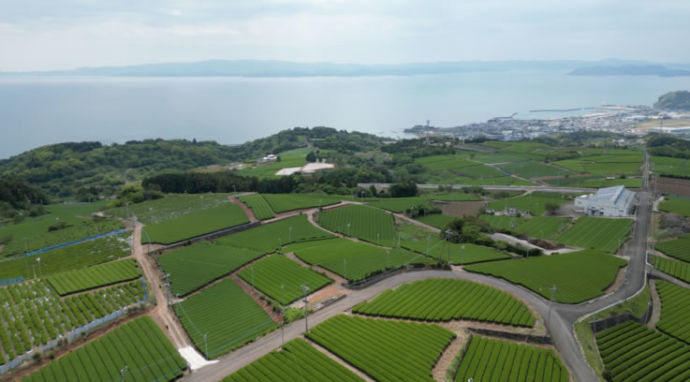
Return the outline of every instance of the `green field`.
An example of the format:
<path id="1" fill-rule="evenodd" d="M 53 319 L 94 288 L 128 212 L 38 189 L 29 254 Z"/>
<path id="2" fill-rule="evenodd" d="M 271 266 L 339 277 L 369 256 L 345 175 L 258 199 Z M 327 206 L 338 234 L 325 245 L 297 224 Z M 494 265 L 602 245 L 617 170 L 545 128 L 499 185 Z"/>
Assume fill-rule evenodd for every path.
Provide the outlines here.
<path id="1" fill-rule="evenodd" d="M 651 256 L 649 259 L 650 263 L 658 270 L 674 277 L 687 283 L 690 283 L 690 264 L 684 262 L 668 259 L 662 257 L 656 256 Z"/>
<path id="2" fill-rule="evenodd" d="M 299 209 L 303 209 L 317 207 L 322 207 L 338 203 L 342 200 L 350 198 L 348 197 L 318 194 L 262 194 L 263 197 L 275 213 L 280 213 Z"/>
<path id="3" fill-rule="evenodd" d="M 668 255 L 687 262 L 690 262 L 690 234 L 678 238 L 674 240 L 665 241 L 661 242 L 656 245 L 656 249 Z"/>
<path id="4" fill-rule="evenodd" d="M 662 157 L 656 156 L 651 157 L 652 165 L 652 170 L 655 174 L 663 176 L 665 175 L 686 177 L 690 172 L 690 164 L 687 159 L 683 158 Z"/>
<path id="5" fill-rule="evenodd" d="M 570 218 L 565 217 L 537 216 L 529 218 L 514 217 L 505 215 L 480 215 L 480 219 L 489 223 L 493 229 L 501 231 L 509 231 L 518 235 L 526 235 L 532 238 L 540 238 L 549 240 L 553 240 L 569 226 Z"/>
<path id="6" fill-rule="evenodd" d="M 0 226 L 0 243 L 4 243 L 4 247 L 0 253 L 0 257 L 6 257 L 36 250 L 58 244 L 72 241 L 122 228 L 124 227 L 121 222 L 109 219 L 91 219 L 90 215 L 105 206 L 105 202 L 90 203 L 57 204 L 45 206 L 49 214 L 38 217 L 25 219 L 19 223 Z M 49 232 L 49 227 L 59 222 L 65 223 L 67 227 Z"/>
<path id="7" fill-rule="evenodd" d="M 563 303 L 579 303 L 600 296 L 614 282 L 618 269 L 626 265 L 626 260 L 596 251 L 590 250 L 565 254 L 546 256 L 542 256 L 478 264 L 467 266 L 465 270 L 497 277 L 525 287 L 550 300 L 552 293 L 551 288 L 555 285 L 557 289 L 553 295 L 554 300 Z"/>
<path id="8" fill-rule="evenodd" d="M 203 210 L 220 206 L 228 202 L 230 194 L 224 193 L 210 193 L 206 194 L 166 194 L 164 198 L 133 204 L 123 207 L 109 209 L 105 212 L 124 219 L 134 216 L 136 216 L 138 220 L 147 225 L 159 223 L 164 221 L 178 218 L 185 215 Z"/>
<path id="9" fill-rule="evenodd" d="M 110 332 L 54 361 L 23 379 L 27 382 L 80 381 L 111 381 L 115 380 L 148 381 L 171 381 L 180 377 L 186 367 L 186 363 L 159 328 L 150 317 L 141 317 L 125 324 Z"/>
<path id="10" fill-rule="evenodd" d="M 353 313 L 375 316 L 431 321 L 447 321 L 461 319 L 530 327 L 534 325 L 534 317 L 523 303 L 507 293 L 484 285 L 461 280 L 445 279 L 431 279 L 409 283 L 393 290 L 387 290 L 371 301 L 358 304 L 352 309 Z"/>
<path id="11" fill-rule="evenodd" d="M 432 214 L 430 215 L 422 216 L 415 219 L 421 222 L 430 226 L 442 229 L 450 222 L 456 218 L 448 215 L 440 214 Z"/>
<path id="12" fill-rule="evenodd" d="M 515 208 L 519 211 L 526 211 L 535 216 L 541 216 L 546 210 L 546 206 L 550 204 L 557 205 L 559 206 L 569 201 L 563 194 L 543 192 L 534 192 L 527 195 L 517 197 L 494 201 L 488 204 L 488 208 L 498 211 L 503 211 L 511 207 Z"/>
<path id="13" fill-rule="evenodd" d="M 403 380 L 432 381 L 431 370 L 445 348 L 455 336 L 453 332 L 434 325 L 430 325 L 353 317 L 338 315 L 314 327 L 306 336 L 378 381 L 399 381 Z"/>
<path id="14" fill-rule="evenodd" d="M 42 275 L 44 277 L 57 273 L 90 266 L 113 260 L 125 256 L 131 255 L 130 234 L 125 233 L 115 236 L 111 236 L 49 251 L 35 256 L 17 258 L 0 261 L 0 279 L 22 277 L 29 279 Z M 40 267 L 39 263 L 38 258 L 40 258 Z"/>
<path id="15" fill-rule="evenodd" d="M 300 215 L 261 226 L 223 237 L 215 241 L 218 244 L 232 247 L 249 249 L 264 253 L 274 252 L 284 245 L 291 243 L 326 239 L 334 237 L 329 233 L 317 228 L 308 221 L 306 215 Z"/>
<path id="16" fill-rule="evenodd" d="M 198 293 L 187 298 L 182 302 L 173 305 L 174 309 L 187 333 L 201 353 L 208 358 L 214 358 L 233 350 L 275 329 L 277 325 L 266 312 L 231 279 L 226 279 Z"/>
<path id="17" fill-rule="evenodd" d="M 598 347 L 606 369 L 611 376 L 612 382 L 627 381 L 634 381 L 638 382 L 649 381 L 687 381 L 690 377 L 690 347 L 687 345 L 632 321 L 628 321 L 624 323 L 600 332 L 596 335 Z"/>
<path id="18" fill-rule="evenodd" d="M 665 201 L 659 204 L 659 210 L 683 215 L 686 216 L 690 216 L 690 198 L 680 197 L 669 197 L 665 197 Z M 690 175 L 690 173 L 687 174 Z"/>
<path id="19" fill-rule="evenodd" d="M 612 219 L 596 217 L 583 216 L 575 220 L 571 228 L 570 228 L 558 236 L 555 240 L 564 244 L 576 247 L 584 248 L 599 249 L 608 252 L 615 252 L 621 245 L 627 241 L 629 233 L 632 227 L 633 220 L 629 219 Z"/>
<path id="20" fill-rule="evenodd" d="M 629 175 L 639 175 L 643 160 L 642 152 L 624 151 L 609 152 L 595 152 L 585 153 L 586 155 L 579 158 L 556 161 L 554 164 L 578 173 L 606 176 Z"/>
<path id="21" fill-rule="evenodd" d="M 173 294 L 183 296 L 237 269 L 243 265 L 261 256 L 263 252 L 243 248 L 239 248 L 222 245 L 215 243 L 201 242 L 166 253 L 158 258 L 158 262 L 165 274 L 169 274 L 170 289 Z"/>
<path id="22" fill-rule="evenodd" d="M 54 274 L 46 279 L 60 295 L 65 295 L 108 285 L 120 282 L 132 280 L 141 276 L 141 272 L 135 259 L 127 259 L 120 261 L 110 262 L 85 268 Z"/>
<path id="23" fill-rule="evenodd" d="M 1 346 L 0 359 L 11 359 L 59 337 L 66 335 L 74 329 L 139 301 L 143 298 L 144 292 L 141 281 L 137 281 L 63 298 L 57 295 L 46 281 L 32 281 L 0 287 L 0 342 Z"/>
<path id="24" fill-rule="evenodd" d="M 322 267 L 343 277 L 351 282 L 359 281 L 388 269 L 410 264 L 435 264 L 436 261 L 428 257 L 397 248 L 387 249 L 373 246 L 368 244 L 355 242 L 345 239 L 333 239 L 292 245 L 283 249 L 284 253 L 294 252 L 298 257 L 307 263 Z"/>
<path id="25" fill-rule="evenodd" d="M 303 340 L 298 338 L 285 344 L 281 351 L 273 351 L 225 378 L 222 382 L 237 382 L 258 381 L 273 382 L 296 381 L 330 382 L 335 381 L 363 381 L 362 379 L 337 362 L 332 360 L 327 356 L 316 349 Z"/>
<path id="26" fill-rule="evenodd" d="M 619 185 L 623 185 L 629 188 L 640 188 L 642 185 L 642 177 L 630 177 L 622 178 L 618 177 L 613 179 L 609 177 L 599 176 L 575 176 L 573 177 L 548 179 L 544 181 L 549 185 L 567 187 L 603 188 Z"/>
<path id="27" fill-rule="evenodd" d="M 563 176 L 572 174 L 572 172 L 565 169 L 549 165 L 541 162 L 531 161 L 519 162 L 499 165 L 500 168 L 507 172 L 527 179 L 551 176 Z"/>
<path id="28" fill-rule="evenodd" d="M 459 154 L 457 155 L 440 155 L 424 157 L 415 159 L 415 163 L 422 165 L 426 169 L 422 180 L 426 183 L 432 183 L 447 184 L 451 183 L 458 184 L 474 185 L 489 184 L 493 185 L 502 184 L 510 185 L 515 184 L 529 185 L 531 183 L 509 176 L 491 167 L 475 161 L 468 160 L 469 154 Z"/>
<path id="29" fill-rule="evenodd" d="M 553 350 L 477 336 L 473 336 L 467 349 L 463 356 L 455 378 L 456 382 L 465 382 L 471 379 L 477 381 L 499 381 L 503 382 L 540 381 L 567 382 L 569 379 L 567 370 Z"/>
<path id="30" fill-rule="evenodd" d="M 425 205 L 431 207 L 431 202 L 435 200 L 444 201 L 476 201 L 481 200 L 476 194 L 457 192 L 455 193 L 431 194 L 427 194 L 415 197 L 384 198 L 370 201 L 366 203 L 375 207 L 384 209 L 395 212 L 403 212 L 411 208 L 421 205 Z"/>
<path id="31" fill-rule="evenodd" d="M 662 280 L 656 280 L 656 288 L 662 304 L 660 320 L 657 322 L 656 327 L 663 332 L 684 342 L 690 344 L 690 322 L 687 317 L 690 317 L 690 290 Z"/>
<path id="32" fill-rule="evenodd" d="M 281 169 L 291 167 L 300 167 L 306 165 L 306 156 L 312 149 L 308 147 L 305 147 L 277 153 L 281 160 L 264 164 L 257 164 L 239 171 L 240 174 L 246 176 L 255 176 L 261 178 L 271 178 L 278 177 L 274 174 Z"/>
<path id="33" fill-rule="evenodd" d="M 247 205 L 253 212 L 255 217 L 259 220 L 263 220 L 273 218 L 275 215 L 272 210 L 270 206 L 263 197 L 259 194 L 254 194 L 252 195 L 244 195 L 239 197 L 239 200 Z"/>
<path id="34" fill-rule="evenodd" d="M 284 305 L 286 305 L 298 299 L 304 295 L 301 285 L 306 285 L 311 293 L 329 284 L 334 281 L 329 278 L 308 268 L 303 267 L 294 261 L 280 255 L 271 255 L 252 264 L 248 267 L 239 272 L 239 276 L 245 281 L 259 290 L 266 295 Z"/>
<path id="35" fill-rule="evenodd" d="M 394 218 L 388 213 L 380 209 L 359 205 L 351 205 L 321 212 L 318 217 L 318 221 L 320 225 L 329 230 L 370 242 L 379 245 L 394 247 L 397 239 L 394 223 Z"/>
<path id="36" fill-rule="evenodd" d="M 243 224 L 249 221 L 246 215 L 240 206 L 228 202 L 218 206 L 194 212 L 172 219 L 146 226 L 142 229 L 142 235 L 141 239 L 142 243 L 147 243 L 150 239 L 151 243 L 169 244 L 181 241 L 204 234 L 231 227 Z"/>

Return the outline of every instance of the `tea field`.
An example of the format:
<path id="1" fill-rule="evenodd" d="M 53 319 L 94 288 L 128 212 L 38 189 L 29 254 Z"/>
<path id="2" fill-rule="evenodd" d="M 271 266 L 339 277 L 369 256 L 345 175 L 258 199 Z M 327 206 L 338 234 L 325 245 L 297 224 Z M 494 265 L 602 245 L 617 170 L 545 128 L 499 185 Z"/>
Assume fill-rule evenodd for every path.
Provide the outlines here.
<path id="1" fill-rule="evenodd" d="M 244 195 L 239 197 L 239 200 L 244 203 L 249 207 L 250 207 L 254 215 L 258 220 L 262 220 L 269 219 L 275 217 L 275 215 L 272 210 L 270 206 L 260 194 L 255 194 L 251 195 Z"/>
<path id="2" fill-rule="evenodd" d="M 575 220 L 572 226 L 557 237 L 556 241 L 576 247 L 602 250 L 608 252 L 614 252 L 623 244 L 628 240 L 628 235 L 632 229 L 633 221 L 630 219 L 617 219 L 583 216 Z"/>
<path id="3" fill-rule="evenodd" d="M 121 261 L 111 262 L 86 268 L 79 269 L 60 273 L 48 277 L 47 280 L 60 295 L 65 295 L 121 282 L 132 280 L 141 276 L 141 272 L 135 259 L 127 259 Z"/>
<path id="4" fill-rule="evenodd" d="M 655 326 L 661 331 L 686 343 L 690 344 L 690 322 L 688 318 L 690 314 L 690 290 L 674 284 L 660 280 L 656 280 L 656 289 L 659 295 L 662 305 L 660 319 Z"/>
<path id="5" fill-rule="evenodd" d="M 397 240 L 397 235 L 395 231 L 394 218 L 388 213 L 380 209 L 361 205 L 352 205 L 321 212 L 318 216 L 318 221 L 320 225 L 329 230 L 370 242 L 379 245 L 394 247 Z"/>

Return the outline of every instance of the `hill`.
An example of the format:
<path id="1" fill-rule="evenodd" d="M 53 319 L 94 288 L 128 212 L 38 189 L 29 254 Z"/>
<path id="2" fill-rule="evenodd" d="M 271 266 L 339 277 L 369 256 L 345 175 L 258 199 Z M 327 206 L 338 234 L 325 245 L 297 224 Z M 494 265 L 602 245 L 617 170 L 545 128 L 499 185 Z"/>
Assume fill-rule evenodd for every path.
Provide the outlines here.
<path id="1" fill-rule="evenodd" d="M 660 109 L 676 111 L 690 111 L 690 91 L 672 91 L 660 96 L 658 100 L 654 105 L 655 108 Z"/>

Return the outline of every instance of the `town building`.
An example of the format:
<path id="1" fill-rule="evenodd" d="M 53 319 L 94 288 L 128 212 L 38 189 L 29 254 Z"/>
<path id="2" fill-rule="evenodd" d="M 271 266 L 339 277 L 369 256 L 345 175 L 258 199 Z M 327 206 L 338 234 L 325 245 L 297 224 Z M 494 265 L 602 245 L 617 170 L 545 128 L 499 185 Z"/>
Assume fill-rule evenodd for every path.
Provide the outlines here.
<path id="1" fill-rule="evenodd" d="M 574 205 L 576 210 L 590 216 L 619 217 L 628 216 L 632 214 L 635 206 L 635 193 L 626 189 L 623 185 L 609 187 L 599 189 L 596 193 L 583 195 L 576 197 Z"/>

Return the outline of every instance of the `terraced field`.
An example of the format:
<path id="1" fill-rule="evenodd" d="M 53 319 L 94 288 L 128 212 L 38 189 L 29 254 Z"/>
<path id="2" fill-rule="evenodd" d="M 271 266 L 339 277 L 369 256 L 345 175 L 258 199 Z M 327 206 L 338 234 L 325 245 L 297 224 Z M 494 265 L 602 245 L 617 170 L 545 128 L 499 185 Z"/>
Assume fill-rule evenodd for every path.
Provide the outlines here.
<path id="1" fill-rule="evenodd" d="M 665 201 L 659 204 L 659 210 L 672 213 L 680 214 L 686 216 L 690 216 L 690 198 L 682 197 L 665 197 Z"/>
<path id="2" fill-rule="evenodd" d="M 214 358 L 233 350 L 275 329 L 277 325 L 255 301 L 249 296 L 231 279 L 226 279 L 188 298 L 182 302 L 172 305 L 187 333 L 199 350 L 208 358 Z"/>
<path id="3" fill-rule="evenodd" d="M 208 283 L 233 271 L 245 264 L 261 256 L 264 252 L 242 248 L 232 247 L 215 243 L 201 242 L 174 250 L 159 257 L 158 261 L 164 273 L 169 275 L 170 288 L 172 293 L 176 295 L 184 296 Z"/>
<path id="4" fill-rule="evenodd" d="M 363 380 L 344 367 L 316 349 L 303 340 L 298 338 L 285 344 L 281 351 L 273 351 L 254 362 L 237 371 L 223 380 L 225 382 L 242 382 L 258 380 L 267 382 L 302 381 L 327 382 L 336 381 L 354 382 Z"/>
<path id="5" fill-rule="evenodd" d="M 664 175 L 677 176 L 687 176 L 690 172 L 690 164 L 687 159 L 681 158 L 664 157 L 656 156 L 651 157 L 652 165 L 652 170 L 657 174 L 664 176 Z"/>
<path id="6" fill-rule="evenodd" d="M 168 244 L 185 240 L 193 237 L 223 229 L 243 224 L 249 221 L 246 215 L 240 206 L 227 202 L 214 207 L 201 210 L 155 224 L 145 226 L 142 231 L 141 243 L 146 243 L 150 241 L 153 243 Z"/>
<path id="7" fill-rule="evenodd" d="M 571 227 L 556 238 L 557 241 L 568 245 L 583 248 L 597 249 L 609 252 L 615 252 L 622 244 L 626 242 L 633 223 L 632 219 L 613 219 L 583 216 L 576 220 Z"/>
<path id="8" fill-rule="evenodd" d="M 504 215 L 481 215 L 480 219 L 489 223 L 493 229 L 504 231 L 509 231 L 519 235 L 526 235 L 532 238 L 541 238 L 549 240 L 553 240 L 561 233 L 567 229 L 570 219 L 566 217 L 538 216 L 527 218 L 515 217 Z"/>
<path id="9" fill-rule="evenodd" d="M 466 266 L 465 270 L 497 277 L 505 279 L 515 284 L 521 285 L 549 299 L 553 296 L 554 300 L 563 303 L 579 303 L 600 296 L 614 281 L 619 268 L 626 265 L 626 260 L 597 251 L 590 250 L 565 254 L 534 257 L 485 263 Z M 554 285 L 557 289 L 552 292 Z"/>
<path id="10" fill-rule="evenodd" d="M 534 317 L 523 303 L 507 293 L 487 286 L 462 280 L 442 279 L 430 279 L 406 284 L 396 289 L 386 291 L 371 301 L 358 304 L 352 309 L 353 313 L 375 316 L 432 321 L 445 321 L 462 319 L 531 327 L 534 323 Z"/>
<path id="11" fill-rule="evenodd" d="M 395 246 L 397 235 L 395 230 L 393 217 L 388 213 L 380 209 L 361 205 L 352 205 L 325 211 L 319 214 L 318 219 L 319 224 L 329 230 L 349 236 L 355 237 L 378 245 L 391 246 Z"/>
<path id="12" fill-rule="evenodd" d="M 669 256 L 682 260 L 686 262 L 690 262 L 690 234 L 688 234 L 678 238 L 678 239 L 666 241 L 661 242 L 656 245 L 656 249 L 664 253 Z"/>
<path id="13" fill-rule="evenodd" d="M 160 329 L 150 317 L 141 317 L 125 324 L 110 332 L 54 361 L 23 379 L 24 382 L 83 381 L 108 381 L 121 380 L 144 381 L 171 381 L 178 378 L 186 367 L 186 363 L 177 352 Z"/>
<path id="14" fill-rule="evenodd" d="M 257 219 L 262 220 L 273 218 L 275 215 L 272 210 L 270 206 L 260 194 L 255 194 L 251 195 L 247 195 L 241 196 L 238 199 L 249 207 L 250 207 L 254 215 Z"/>
<path id="15" fill-rule="evenodd" d="M 656 256 L 651 256 L 649 259 L 650 263 L 657 269 L 662 272 L 666 273 L 680 280 L 690 283 L 690 264 L 684 262 L 668 259 L 662 257 Z"/>
<path id="16" fill-rule="evenodd" d="M 280 255 L 271 255 L 252 264 L 248 267 L 239 272 L 239 276 L 246 282 L 252 285 L 266 295 L 279 302 L 284 305 L 286 305 L 298 299 L 304 295 L 301 285 L 306 285 L 311 293 L 333 282 L 331 279 L 308 268 L 304 268 L 294 261 Z"/>
<path id="17" fill-rule="evenodd" d="M 314 327 L 306 336 L 310 339 L 318 343 L 378 381 L 399 381 L 403 380 L 432 381 L 431 370 L 445 348 L 456 335 L 440 326 L 354 317 L 338 315 Z"/>
<path id="18" fill-rule="evenodd" d="M 499 381 L 504 382 L 517 381 L 544 381 L 565 382 L 569 380 L 567 370 L 553 350 L 547 349 L 477 336 L 473 336 L 467 349 L 462 358 L 460 366 L 455 377 L 456 382 L 465 382 L 469 380 L 482 381 Z"/>
<path id="19" fill-rule="evenodd" d="M 519 211 L 527 211 L 534 216 L 541 216 L 546 210 L 548 204 L 560 205 L 569 201 L 564 195 L 556 193 L 538 192 L 534 192 L 523 196 L 494 201 L 488 204 L 488 208 L 498 211 L 502 211 L 512 207 L 517 209 Z"/>
<path id="20" fill-rule="evenodd" d="M 690 320 L 687 319 L 690 317 L 690 290 L 662 280 L 656 280 L 656 288 L 662 303 L 660 319 L 656 326 L 661 331 L 686 343 L 690 344 Z"/>
<path id="21" fill-rule="evenodd" d="M 422 216 L 415 219 L 423 223 L 437 228 L 442 229 L 450 222 L 455 218 L 452 216 L 441 214 L 432 214 L 430 215 Z"/>
<path id="22" fill-rule="evenodd" d="M 121 261 L 111 262 L 86 268 L 69 271 L 56 274 L 47 278 L 47 280 L 60 295 L 65 295 L 108 285 L 120 282 L 132 280 L 141 276 L 141 272 L 135 259 L 127 259 Z"/>
<path id="23" fill-rule="evenodd" d="M 527 161 L 525 162 L 518 162 L 500 165 L 500 168 L 507 172 L 527 179 L 551 176 L 561 176 L 573 174 L 571 171 L 549 165 L 541 162 L 531 161 Z"/>
<path id="24" fill-rule="evenodd" d="M 396 268 L 403 265 L 422 264 L 435 264 L 436 260 L 398 248 L 388 249 L 373 246 L 368 244 L 355 242 L 345 239 L 333 239 L 292 245 L 282 249 L 284 253 L 294 252 L 300 259 L 309 264 L 320 266 L 343 277 L 351 282 L 359 281 L 390 268 Z"/>
<path id="25" fill-rule="evenodd" d="M 625 381 L 687 381 L 690 377 L 690 347 L 661 333 L 652 330 L 632 321 L 631 320 L 596 334 L 597 344 L 606 369 L 614 382 Z"/>
<path id="26" fill-rule="evenodd" d="M 212 193 L 208 194 L 166 194 L 164 198 L 146 201 L 122 207 L 107 209 L 106 213 L 125 219 L 136 215 L 138 220 L 147 225 L 159 223 L 168 220 L 176 219 L 185 215 L 211 208 L 217 207 L 228 202 L 230 194 L 226 193 Z"/>
<path id="27" fill-rule="evenodd" d="M 280 213 L 300 209 L 318 207 L 322 207 L 338 203 L 342 200 L 349 199 L 349 197 L 317 194 L 262 194 L 263 197 L 275 213 Z"/>

